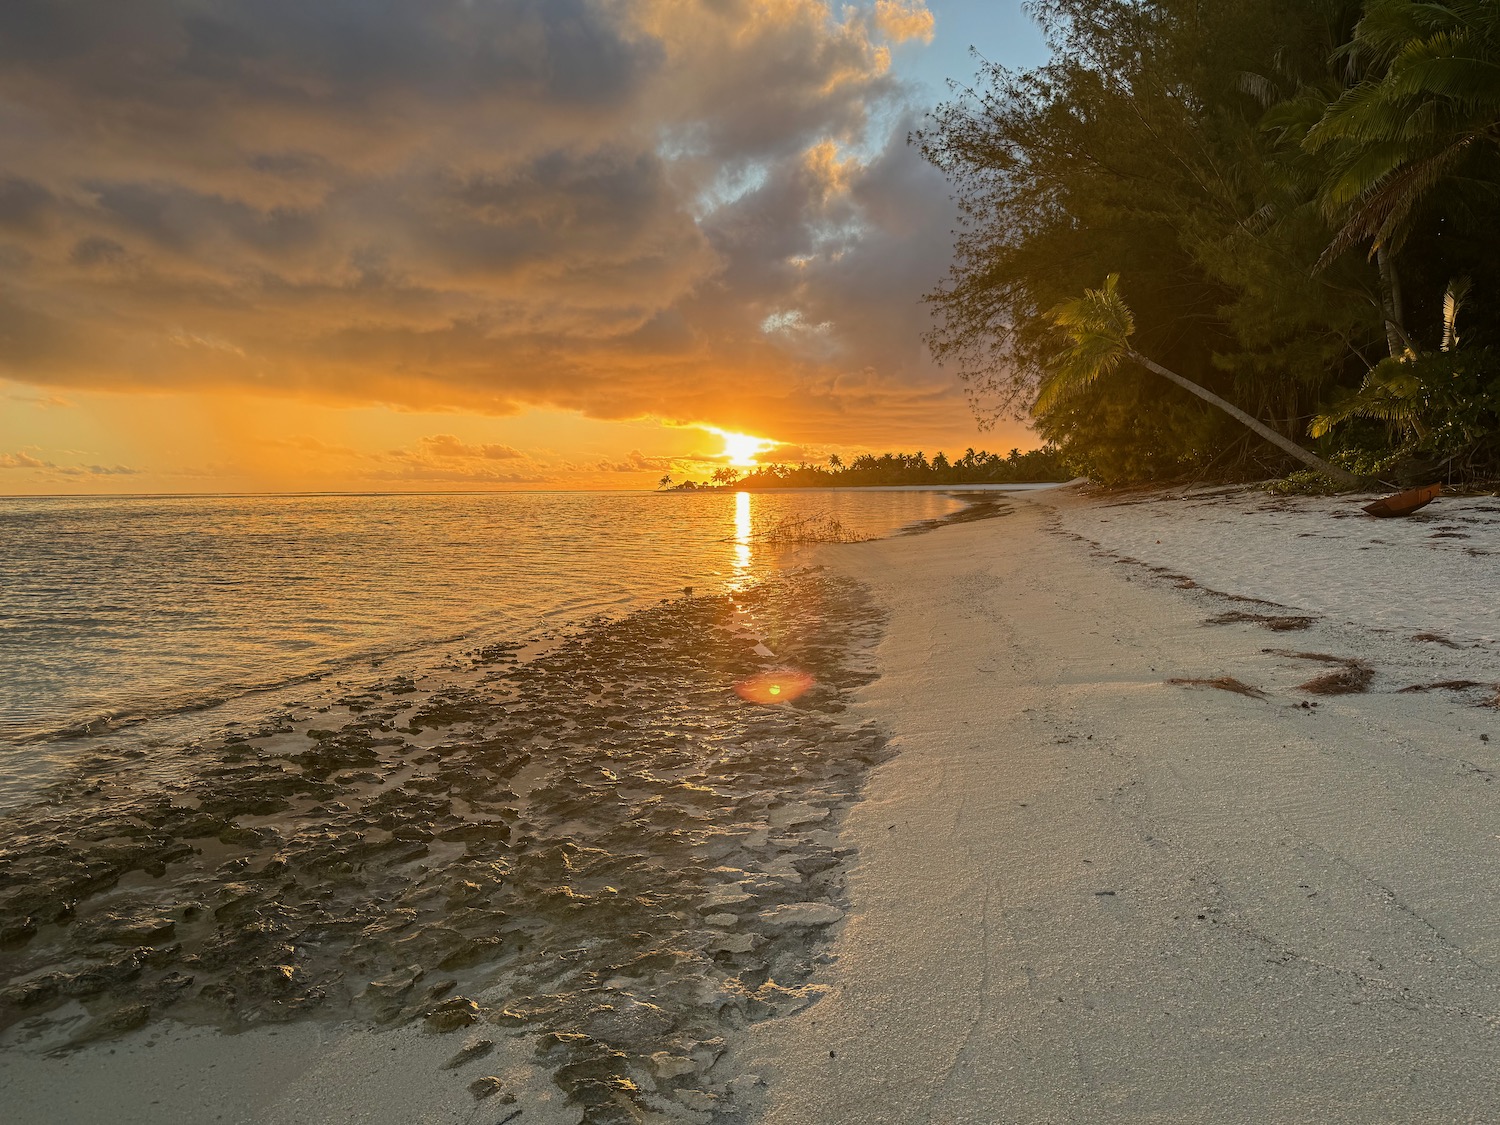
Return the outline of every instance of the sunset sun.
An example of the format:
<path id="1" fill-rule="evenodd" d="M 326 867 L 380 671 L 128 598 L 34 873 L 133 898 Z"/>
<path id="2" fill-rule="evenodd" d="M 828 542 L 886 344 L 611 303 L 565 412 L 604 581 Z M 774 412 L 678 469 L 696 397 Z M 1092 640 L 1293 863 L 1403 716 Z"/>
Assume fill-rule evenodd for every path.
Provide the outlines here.
<path id="1" fill-rule="evenodd" d="M 714 428 L 708 428 L 710 432 L 721 438 L 724 443 L 723 455 L 727 458 L 730 465 L 740 468 L 748 468 L 756 465 L 755 456 L 777 445 L 774 441 L 745 434 L 726 431 Z"/>

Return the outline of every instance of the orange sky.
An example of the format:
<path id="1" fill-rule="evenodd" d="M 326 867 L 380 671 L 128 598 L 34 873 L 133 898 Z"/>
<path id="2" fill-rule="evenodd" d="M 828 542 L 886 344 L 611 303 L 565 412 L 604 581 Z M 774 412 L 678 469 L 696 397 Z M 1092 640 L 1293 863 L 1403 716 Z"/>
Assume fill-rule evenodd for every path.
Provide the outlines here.
<path id="1" fill-rule="evenodd" d="M 919 0 L 834 4 L 819 0 L 625 0 L 441 0 L 373 5 L 226 0 L 208 7 L 171 0 L 142 8 L 95 0 L 0 10 L 0 493 L 650 487 L 662 475 L 706 477 L 724 458 L 718 428 L 767 438 L 766 460 L 822 460 L 831 452 L 1030 447 L 1036 441 L 1015 424 L 981 435 L 953 378 L 934 366 L 920 340 L 929 318 L 920 298 L 945 272 L 953 217 L 944 183 L 904 142 L 926 95 L 908 79 L 942 24 Z"/>

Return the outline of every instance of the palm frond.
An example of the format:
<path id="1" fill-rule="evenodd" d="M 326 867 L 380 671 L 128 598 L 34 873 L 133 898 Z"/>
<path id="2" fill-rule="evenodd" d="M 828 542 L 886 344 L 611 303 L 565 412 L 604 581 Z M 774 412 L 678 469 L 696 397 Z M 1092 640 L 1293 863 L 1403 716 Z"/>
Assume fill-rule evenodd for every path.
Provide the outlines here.
<path id="1" fill-rule="evenodd" d="M 1472 285 L 1468 277 L 1459 277 L 1450 280 L 1443 296 L 1443 316 L 1442 351 L 1452 351 L 1458 347 L 1460 338 L 1457 327 L 1457 317 Z"/>
<path id="2" fill-rule="evenodd" d="M 1135 332 L 1133 315 L 1118 291 L 1119 274 L 1110 274 L 1100 289 L 1088 289 L 1079 297 L 1061 303 L 1048 312 L 1049 319 L 1069 342 L 1053 359 L 1039 389 L 1033 408 L 1034 414 L 1045 414 L 1114 370 L 1129 351 L 1128 339 Z"/>
<path id="3" fill-rule="evenodd" d="M 1355 244 L 1368 240 L 1375 246 L 1387 245 L 1394 249 L 1399 247 L 1401 228 L 1407 218 L 1430 189 L 1449 175 L 1466 154 L 1472 139 L 1465 137 L 1447 148 L 1384 178 L 1383 182 L 1368 192 L 1341 226 L 1314 268 L 1321 270 Z"/>
<path id="4" fill-rule="evenodd" d="M 1369 0 L 1349 48 L 1354 55 L 1369 61 L 1364 78 L 1335 98 L 1303 137 L 1304 150 L 1329 155 L 1332 169 L 1319 196 L 1327 216 L 1339 224 L 1338 233 L 1319 264 L 1319 269 L 1356 242 L 1369 240 L 1378 245 L 1398 246 L 1417 204 L 1443 181 L 1454 175 L 1463 156 L 1476 144 L 1493 145 L 1500 136 L 1500 4 L 1492 0 L 1447 0 L 1443 3 L 1412 0 Z"/>
<path id="5" fill-rule="evenodd" d="M 1409 429 L 1419 416 L 1424 403 L 1422 381 L 1412 370 L 1410 357 L 1392 358 L 1381 360 L 1367 374 L 1359 391 L 1342 399 L 1325 412 L 1314 417 L 1309 425 L 1308 434 L 1315 438 L 1324 436 L 1336 426 L 1357 416 Z"/>

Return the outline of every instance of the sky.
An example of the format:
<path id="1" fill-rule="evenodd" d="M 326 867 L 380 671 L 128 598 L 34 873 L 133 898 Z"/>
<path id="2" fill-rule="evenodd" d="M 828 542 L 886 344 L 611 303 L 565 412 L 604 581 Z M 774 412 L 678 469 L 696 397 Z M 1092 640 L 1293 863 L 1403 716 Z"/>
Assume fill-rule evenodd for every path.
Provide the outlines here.
<path id="1" fill-rule="evenodd" d="M 953 376 L 935 365 L 921 340 L 931 316 L 921 299 L 948 269 L 953 208 L 945 183 L 905 141 L 952 80 L 973 77 L 971 45 L 991 61 L 1033 66 L 1045 52 L 1018 0 L 254 0 L 9 0 L 0 6 L 0 494 L 652 487 L 662 475 L 700 480 L 748 446 L 764 461 L 821 461 L 831 453 L 1033 447 L 1036 439 L 1012 422 L 981 433 Z"/>

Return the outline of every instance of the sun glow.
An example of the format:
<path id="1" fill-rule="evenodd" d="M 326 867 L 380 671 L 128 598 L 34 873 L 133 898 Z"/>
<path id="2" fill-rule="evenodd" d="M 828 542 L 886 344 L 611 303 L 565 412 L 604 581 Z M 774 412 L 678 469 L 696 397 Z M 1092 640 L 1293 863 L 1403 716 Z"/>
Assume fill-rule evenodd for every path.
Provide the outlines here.
<path id="1" fill-rule="evenodd" d="M 709 432 L 715 434 L 723 440 L 724 446 L 723 454 L 731 466 L 738 468 L 750 468 L 758 464 L 755 460 L 756 455 L 774 447 L 777 443 L 771 440 L 745 434 L 727 431 L 712 427 L 702 427 Z"/>

